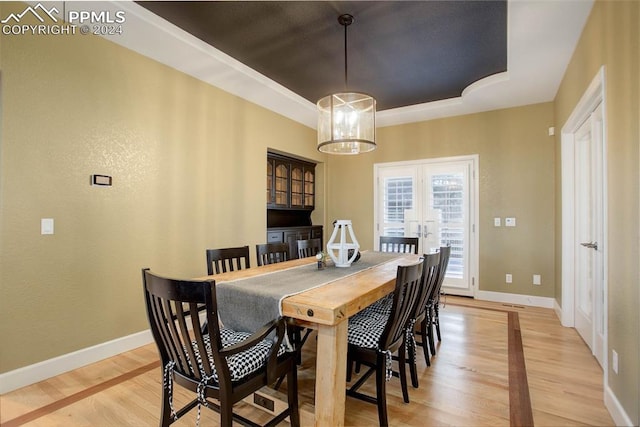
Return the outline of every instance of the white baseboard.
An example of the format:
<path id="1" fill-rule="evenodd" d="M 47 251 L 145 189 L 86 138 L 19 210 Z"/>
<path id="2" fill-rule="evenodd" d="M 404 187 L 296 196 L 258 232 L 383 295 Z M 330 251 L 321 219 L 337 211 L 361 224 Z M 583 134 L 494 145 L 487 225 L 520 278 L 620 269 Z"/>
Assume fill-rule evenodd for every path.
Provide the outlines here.
<path id="1" fill-rule="evenodd" d="M 481 300 L 496 302 L 513 304 L 531 306 L 554 309 L 555 298 L 553 298 L 516 294 L 487 291 L 478 290 L 474 298 Z"/>
<path id="2" fill-rule="evenodd" d="M 557 300 L 554 299 L 553 306 L 553 308 L 559 320 L 560 318 L 561 322 L 563 318 L 562 315 L 562 307 L 558 304 Z M 562 326 L 568 326 L 566 325 L 562 324 L 564 325 Z"/>
<path id="3" fill-rule="evenodd" d="M 9 392 L 19 388 L 39 382 L 52 377 L 119 354 L 153 342 L 150 329 L 93 346 L 11 371 L 0 374 L 0 394 Z"/>
<path id="4" fill-rule="evenodd" d="M 631 419 L 622 406 L 611 389 L 607 386 L 605 386 L 604 400 L 605 406 L 608 410 L 613 419 L 616 426 L 631 426 L 638 425 L 633 423 Z"/>

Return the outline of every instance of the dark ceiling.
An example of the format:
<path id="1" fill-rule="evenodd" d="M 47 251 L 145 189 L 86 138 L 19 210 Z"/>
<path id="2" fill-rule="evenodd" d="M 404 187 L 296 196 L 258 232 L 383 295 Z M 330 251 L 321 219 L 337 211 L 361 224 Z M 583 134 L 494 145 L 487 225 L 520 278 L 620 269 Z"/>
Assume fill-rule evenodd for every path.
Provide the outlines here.
<path id="1" fill-rule="evenodd" d="M 377 99 L 378 111 L 457 97 L 467 86 L 487 76 L 506 71 L 507 63 L 507 1 L 348 1 L 326 2 L 294 1 L 175 1 L 143 1 L 140 5 L 310 101 L 314 103 L 325 95 L 345 89 L 344 72 L 344 29 L 338 22 L 338 15 L 346 13 L 354 15 L 354 22 L 348 29 L 348 90 L 369 93 Z"/>

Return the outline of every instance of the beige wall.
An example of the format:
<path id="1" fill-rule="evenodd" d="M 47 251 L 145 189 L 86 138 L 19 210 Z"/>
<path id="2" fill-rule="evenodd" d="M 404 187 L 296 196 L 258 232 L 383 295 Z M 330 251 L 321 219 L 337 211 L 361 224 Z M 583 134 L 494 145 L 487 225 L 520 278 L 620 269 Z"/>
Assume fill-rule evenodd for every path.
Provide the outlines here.
<path id="1" fill-rule="evenodd" d="M 188 277 L 206 275 L 204 249 L 245 244 L 252 246 L 266 240 L 265 179 L 267 146 L 316 160 L 325 158 L 316 152 L 314 131 L 97 37 L 79 36 L 2 36 L 0 58 L 2 81 L 2 128 L 0 176 L 0 372 L 5 372 L 149 328 L 143 306 L 140 269 L 145 266 L 166 274 Z M 321 224 L 324 213 L 324 165 L 318 165 L 318 208 L 313 216 Z M 90 187 L 89 176 L 95 173 L 113 175 L 112 188 Z M 55 235 L 40 236 L 40 218 L 55 218 Z M 0 4 L 0 16 L 24 10 L 24 4 Z"/>
<path id="2" fill-rule="evenodd" d="M 640 371 L 640 321 L 638 308 L 640 304 L 639 243 L 639 182 L 640 110 L 639 106 L 640 80 L 640 33 L 638 29 L 640 22 L 640 1 L 597 1 L 594 7 L 561 85 L 555 103 L 555 117 L 559 128 L 564 124 L 601 66 L 605 65 L 606 109 L 606 145 L 608 192 L 606 206 L 608 214 L 608 353 L 611 361 L 611 349 L 619 353 L 619 375 L 608 368 L 609 386 L 635 425 L 640 422 L 639 405 Z M 556 227 L 559 231 L 561 216 L 559 201 L 562 196 L 560 182 L 556 182 L 557 202 Z M 562 262 L 560 255 L 561 236 L 558 231 L 556 250 L 558 267 Z M 557 281 L 556 294 L 560 298 L 560 267 L 556 272 Z M 558 137 L 555 156 L 560 160 L 560 142 Z"/>
<path id="3" fill-rule="evenodd" d="M 546 103 L 535 105 L 378 129 L 377 137 L 378 147 L 375 151 L 356 157 L 329 157 L 328 162 L 328 190 L 330 202 L 328 209 L 328 222 L 340 218 L 352 219 L 359 242 L 365 248 L 373 248 L 373 164 L 378 163 L 479 154 L 479 282 L 481 290 L 551 297 L 554 293 L 554 157 L 554 139 L 548 136 L 548 128 L 553 125 L 553 104 Z M 512 216 L 517 218 L 517 228 L 494 227 L 492 218 Z M 532 286 L 532 274 L 541 274 L 542 286 Z M 513 273 L 514 283 L 509 285 L 505 283 L 505 273 Z"/>
<path id="4" fill-rule="evenodd" d="M 314 150 L 316 132 L 96 37 L 0 36 L 1 104 L 0 171 L 0 373 L 133 333 L 147 328 L 141 297 L 140 267 L 148 266 L 167 274 L 189 276 L 204 274 L 204 248 L 263 242 L 265 230 L 264 162 L 267 146 L 322 162 L 326 159 Z M 480 289 L 560 298 L 560 228 L 559 142 L 546 136 L 549 125 L 559 130 L 600 65 L 607 65 L 607 135 L 609 176 L 609 246 L 614 249 L 609 258 L 609 347 L 620 352 L 621 375 L 608 374 L 611 387 L 634 423 L 638 424 L 639 274 L 638 265 L 639 171 L 638 49 L 639 2 L 597 2 L 554 104 L 550 103 L 378 129 L 379 150 L 357 157 L 331 157 L 318 166 L 318 197 L 313 222 L 326 224 L 337 218 L 352 218 L 362 247 L 373 248 L 373 163 L 479 154 L 480 220 Z M 91 173 L 112 174 L 115 185 L 109 189 L 88 186 Z M 38 224 L 43 216 L 56 219 L 56 235 L 40 236 Z M 493 228 L 492 217 L 517 216 L 517 229 Z M 0 3 L 0 16 L 24 10 L 24 4 Z M 528 279 L 534 272 L 542 275 L 543 285 L 535 288 Z M 514 274 L 514 285 L 503 284 L 506 270 Z"/>

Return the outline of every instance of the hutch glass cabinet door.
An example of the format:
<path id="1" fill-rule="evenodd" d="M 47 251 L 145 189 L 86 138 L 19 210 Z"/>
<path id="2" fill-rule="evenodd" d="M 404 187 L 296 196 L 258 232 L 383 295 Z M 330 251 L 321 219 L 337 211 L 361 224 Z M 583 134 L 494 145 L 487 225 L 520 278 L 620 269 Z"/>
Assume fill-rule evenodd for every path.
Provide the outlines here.
<path id="1" fill-rule="evenodd" d="M 314 208 L 315 194 L 315 176 L 314 169 L 305 168 L 304 173 L 304 207 L 309 208 Z"/>
<path id="2" fill-rule="evenodd" d="M 291 207 L 295 207 L 299 208 L 303 207 L 303 169 L 301 165 L 292 164 L 291 171 Z"/>
<path id="3" fill-rule="evenodd" d="M 274 161 L 268 158 L 267 163 L 267 180 L 266 193 L 267 205 L 271 206 L 275 204 L 274 181 Z"/>
<path id="4" fill-rule="evenodd" d="M 289 207 L 289 202 L 288 198 L 289 194 L 289 169 L 286 163 L 276 161 L 275 164 L 275 205 L 279 207 Z"/>

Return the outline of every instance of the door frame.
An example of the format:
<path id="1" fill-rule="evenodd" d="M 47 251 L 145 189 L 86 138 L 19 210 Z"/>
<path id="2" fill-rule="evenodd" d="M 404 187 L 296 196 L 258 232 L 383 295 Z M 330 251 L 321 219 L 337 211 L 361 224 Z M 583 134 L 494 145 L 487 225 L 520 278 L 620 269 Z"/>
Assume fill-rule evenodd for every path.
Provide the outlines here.
<path id="1" fill-rule="evenodd" d="M 375 238 L 379 232 L 377 228 L 380 222 L 378 217 L 379 213 L 377 208 L 379 201 L 379 183 L 377 179 L 379 175 L 378 169 L 388 167 L 421 166 L 429 164 L 436 164 L 458 162 L 471 162 L 471 169 L 469 179 L 469 218 L 470 236 L 469 249 L 474 255 L 469 258 L 469 276 L 471 292 L 471 296 L 475 298 L 480 288 L 479 277 L 479 227 L 476 225 L 479 224 L 479 155 L 477 154 L 458 156 L 422 159 L 402 161 L 378 163 L 374 163 L 374 196 L 373 205 L 374 215 L 373 230 L 374 240 L 373 244 L 374 248 L 378 248 L 378 243 Z"/>
<path id="2" fill-rule="evenodd" d="M 573 195 L 575 191 L 574 172 L 574 157 L 575 135 L 579 127 L 587 120 L 598 104 L 602 104 L 603 127 L 602 155 L 602 213 L 603 241 L 597 244 L 603 248 L 603 308 L 602 313 L 604 326 L 603 356 L 603 369 L 606 380 L 608 361 L 608 234 L 607 194 L 606 123 L 605 67 L 602 66 L 585 92 L 562 128 L 561 139 L 561 180 L 562 232 L 561 296 L 562 300 L 561 315 L 561 324 L 566 327 L 574 327 L 575 323 L 575 252 L 575 232 L 574 228 L 575 208 Z"/>

